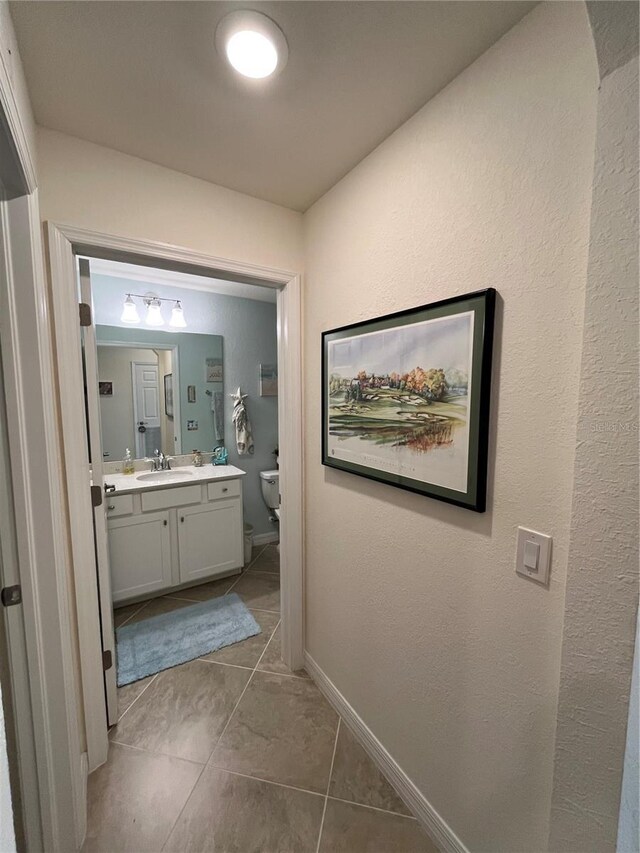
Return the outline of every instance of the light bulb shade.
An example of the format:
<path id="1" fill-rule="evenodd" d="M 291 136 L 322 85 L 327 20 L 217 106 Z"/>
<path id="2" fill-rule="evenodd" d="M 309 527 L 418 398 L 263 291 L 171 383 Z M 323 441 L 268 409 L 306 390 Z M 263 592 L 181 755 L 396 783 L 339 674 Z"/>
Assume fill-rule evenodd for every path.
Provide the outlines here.
<path id="1" fill-rule="evenodd" d="M 172 311 L 170 322 L 170 326 L 176 328 L 185 328 L 187 324 L 184 315 L 183 309 L 181 305 L 180 301 L 176 301 Z"/>
<path id="2" fill-rule="evenodd" d="M 237 72 L 246 77 L 256 80 L 264 79 L 282 71 L 288 59 L 288 46 L 285 36 L 276 23 L 263 13 L 252 10 L 237 10 L 226 15 L 217 26 L 215 39 L 217 50 Z"/>
<path id="3" fill-rule="evenodd" d="M 146 324 L 150 326 L 157 327 L 164 325 L 164 320 L 161 311 L 161 302 L 157 299 L 148 300 L 147 307 L 147 312 L 145 320 Z"/>
<path id="4" fill-rule="evenodd" d="M 124 302 L 121 318 L 122 323 L 136 324 L 140 322 L 140 318 L 134 301 L 130 293 L 126 298 Z"/>

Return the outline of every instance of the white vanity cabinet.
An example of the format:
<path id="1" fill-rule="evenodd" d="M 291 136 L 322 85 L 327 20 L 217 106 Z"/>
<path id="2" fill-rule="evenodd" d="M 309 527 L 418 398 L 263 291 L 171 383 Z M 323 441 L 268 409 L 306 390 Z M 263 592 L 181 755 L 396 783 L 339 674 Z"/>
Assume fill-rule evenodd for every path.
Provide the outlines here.
<path id="1" fill-rule="evenodd" d="M 195 483 L 162 489 L 146 489 L 128 494 L 110 494 L 107 499 L 107 520 L 113 601 L 118 602 L 183 585 L 231 574 L 243 566 L 243 521 L 241 480 L 237 478 Z"/>

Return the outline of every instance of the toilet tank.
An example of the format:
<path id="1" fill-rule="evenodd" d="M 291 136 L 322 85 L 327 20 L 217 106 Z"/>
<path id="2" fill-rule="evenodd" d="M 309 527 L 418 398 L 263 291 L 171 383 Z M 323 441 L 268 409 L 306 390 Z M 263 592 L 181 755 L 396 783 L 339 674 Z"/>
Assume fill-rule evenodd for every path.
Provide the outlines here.
<path id="1" fill-rule="evenodd" d="M 279 489 L 279 470 L 272 470 L 268 471 L 260 471 L 261 488 L 264 501 L 269 509 L 275 509 L 279 507 L 280 500 Z"/>

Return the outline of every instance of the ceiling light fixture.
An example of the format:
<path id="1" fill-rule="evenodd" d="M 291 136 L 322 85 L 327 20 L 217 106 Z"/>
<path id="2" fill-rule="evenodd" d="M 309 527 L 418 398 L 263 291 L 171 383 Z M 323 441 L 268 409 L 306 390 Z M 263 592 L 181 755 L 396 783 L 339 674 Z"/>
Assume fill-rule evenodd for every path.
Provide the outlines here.
<path id="1" fill-rule="evenodd" d="M 145 298 L 144 302 L 147 307 L 147 312 L 145 320 L 146 324 L 150 326 L 157 327 L 164 325 L 164 320 L 161 311 L 161 302 L 159 298 L 155 297 Z"/>
<path id="2" fill-rule="evenodd" d="M 234 69 L 244 76 L 254 79 L 264 79 L 280 72 L 285 66 L 288 56 L 288 47 L 284 34 L 274 21 L 262 13 L 248 10 L 239 10 L 226 15 L 218 25 L 215 38 L 218 52 L 225 57 Z"/>

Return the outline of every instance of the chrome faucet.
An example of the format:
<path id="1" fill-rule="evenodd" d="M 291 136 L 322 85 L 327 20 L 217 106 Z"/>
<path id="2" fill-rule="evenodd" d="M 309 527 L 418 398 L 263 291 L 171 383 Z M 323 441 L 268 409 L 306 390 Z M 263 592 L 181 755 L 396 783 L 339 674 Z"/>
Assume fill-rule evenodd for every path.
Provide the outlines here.
<path id="1" fill-rule="evenodd" d="M 158 471 L 171 470 L 171 459 L 162 452 L 157 449 L 156 450 L 153 458 L 147 459 L 151 464 L 151 471 L 154 472 Z"/>

